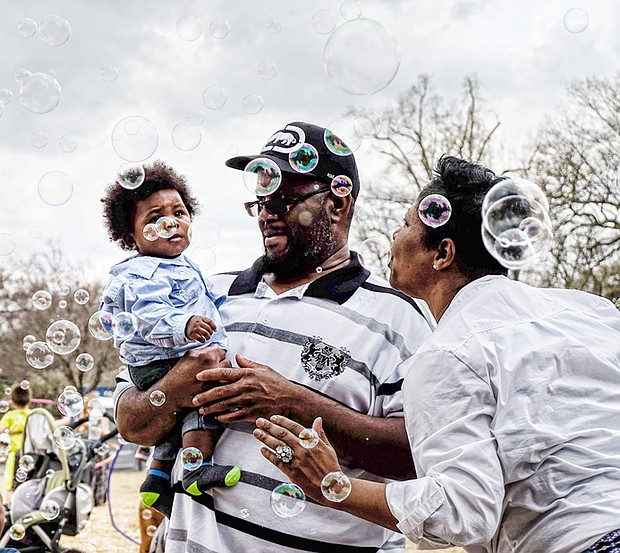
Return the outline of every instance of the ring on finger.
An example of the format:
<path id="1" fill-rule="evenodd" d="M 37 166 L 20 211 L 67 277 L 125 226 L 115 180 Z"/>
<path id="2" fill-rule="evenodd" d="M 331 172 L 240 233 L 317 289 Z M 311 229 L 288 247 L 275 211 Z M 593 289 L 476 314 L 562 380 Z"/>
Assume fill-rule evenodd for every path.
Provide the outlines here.
<path id="1" fill-rule="evenodd" d="M 279 445 L 275 447 L 275 454 L 278 459 L 282 462 L 286 464 L 290 464 L 292 462 L 294 454 L 293 450 L 290 446 L 286 445 Z"/>

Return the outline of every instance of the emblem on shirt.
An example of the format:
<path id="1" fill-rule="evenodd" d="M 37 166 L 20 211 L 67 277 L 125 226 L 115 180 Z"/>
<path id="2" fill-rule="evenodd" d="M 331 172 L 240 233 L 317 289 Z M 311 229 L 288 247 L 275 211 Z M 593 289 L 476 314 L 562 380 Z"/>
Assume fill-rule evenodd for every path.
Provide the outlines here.
<path id="1" fill-rule="evenodd" d="M 300 357 L 303 368 L 312 379 L 318 381 L 330 378 L 337 376 L 343 372 L 351 356 L 349 352 L 346 348 L 337 348 L 323 342 L 322 338 L 318 336 L 314 336 L 306 341 L 303 347 Z"/>

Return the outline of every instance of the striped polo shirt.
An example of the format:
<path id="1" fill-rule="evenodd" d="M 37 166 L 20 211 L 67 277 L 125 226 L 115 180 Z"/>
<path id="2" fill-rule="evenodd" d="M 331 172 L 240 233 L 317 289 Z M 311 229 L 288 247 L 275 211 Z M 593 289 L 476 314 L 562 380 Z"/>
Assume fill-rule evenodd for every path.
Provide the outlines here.
<path id="1" fill-rule="evenodd" d="M 434 322 L 426 305 L 390 288 L 387 282 L 372 275 L 357 262 L 357 255 L 353 253 L 351 263 L 312 282 L 277 295 L 264 281 L 255 264 L 247 271 L 211 276 L 215 293 L 229 296 L 219 310 L 229 338 L 229 357 L 240 354 L 249 359 L 269 366 L 291 380 L 364 414 L 380 417 L 403 417 L 402 383 L 407 360 L 430 333 Z M 402 551 L 405 545 L 404 537 L 350 515 L 308 501 L 303 512 L 294 518 L 284 519 L 276 515 L 270 505 L 271 491 L 287 477 L 260 454 L 261 443 L 252 436 L 253 424 L 237 423 L 228 426 L 217 443 L 213 459 L 216 464 L 240 466 L 243 473 L 241 481 L 232 488 L 214 488 L 211 494 L 195 497 L 184 494 L 179 485 L 169 526 L 166 553 L 255 553 L 325 551 L 351 552 Z M 348 476 L 383 481 L 377 476 L 341 461 L 341 465 Z M 120 375 L 117 395 L 130 383 Z"/>

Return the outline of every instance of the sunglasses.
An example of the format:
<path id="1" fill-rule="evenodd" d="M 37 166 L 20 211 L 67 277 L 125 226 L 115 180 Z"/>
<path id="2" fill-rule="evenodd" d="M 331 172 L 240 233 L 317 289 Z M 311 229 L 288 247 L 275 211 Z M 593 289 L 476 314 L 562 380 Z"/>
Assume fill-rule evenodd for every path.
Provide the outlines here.
<path id="1" fill-rule="evenodd" d="M 330 191 L 332 188 L 322 188 L 299 196 L 283 196 L 268 200 L 260 200 L 244 203 L 247 214 L 253 217 L 257 217 L 264 207 L 271 215 L 284 215 L 296 204 L 301 202 L 315 195 Z"/>

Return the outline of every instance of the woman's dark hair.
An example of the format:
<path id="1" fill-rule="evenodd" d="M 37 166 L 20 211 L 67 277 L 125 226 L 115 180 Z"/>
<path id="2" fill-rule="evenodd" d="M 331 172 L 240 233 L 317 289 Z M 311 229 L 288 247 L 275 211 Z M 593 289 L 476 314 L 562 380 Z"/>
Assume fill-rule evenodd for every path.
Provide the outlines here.
<path id="1" fill-rule="evenodd" d="M 482 226 L 482 203 L 486 194 L 493 185 L 504 179 L 496 176 L 494 172 L 487 168 L 452 156 L 442 155 L 434 167 L 435 178 L 420 192 L 419 201 L 431 194 L 440 194 L 449 200 L 452 210 L 450 218 L 444 225 L 436 227 L 424 226 L 425 230 L 423 241 L 426 248 L 437 248 L 443 238 L 452 238 L 457 248 L 457 262 L 461 271 L 466 274 L 473 274 L 481 271 L 494 273 L 507 274 L 507 270 L 488 252 L 483 242 L 481 230 Z"/>
<path id="2" fill-rule="evenodd" d="M 199 212 L 199 205 L 197 200 L 190 192 L 185 176 L 179 174 L 172 168 L 158 160 L 149 165 L 144 165 L 145 177 L 143 183 L 135 189 L 129 189 L 120 185 L 118 181 L 112 183 L 107 186 L 102 199 L 104 223 L 111 240 L 117 242 L 123 250 L 135 250 L 134 242 L 128 239 L 133 229 L 133 220 L 137 202 L 146 198 L 156 192 L 167 189 L 173 189 L 178 192 L 191 218 Z M 136 169 L 131 169 L 118 175 L 119 180 L 130 175 L 128 174 Z"/>

